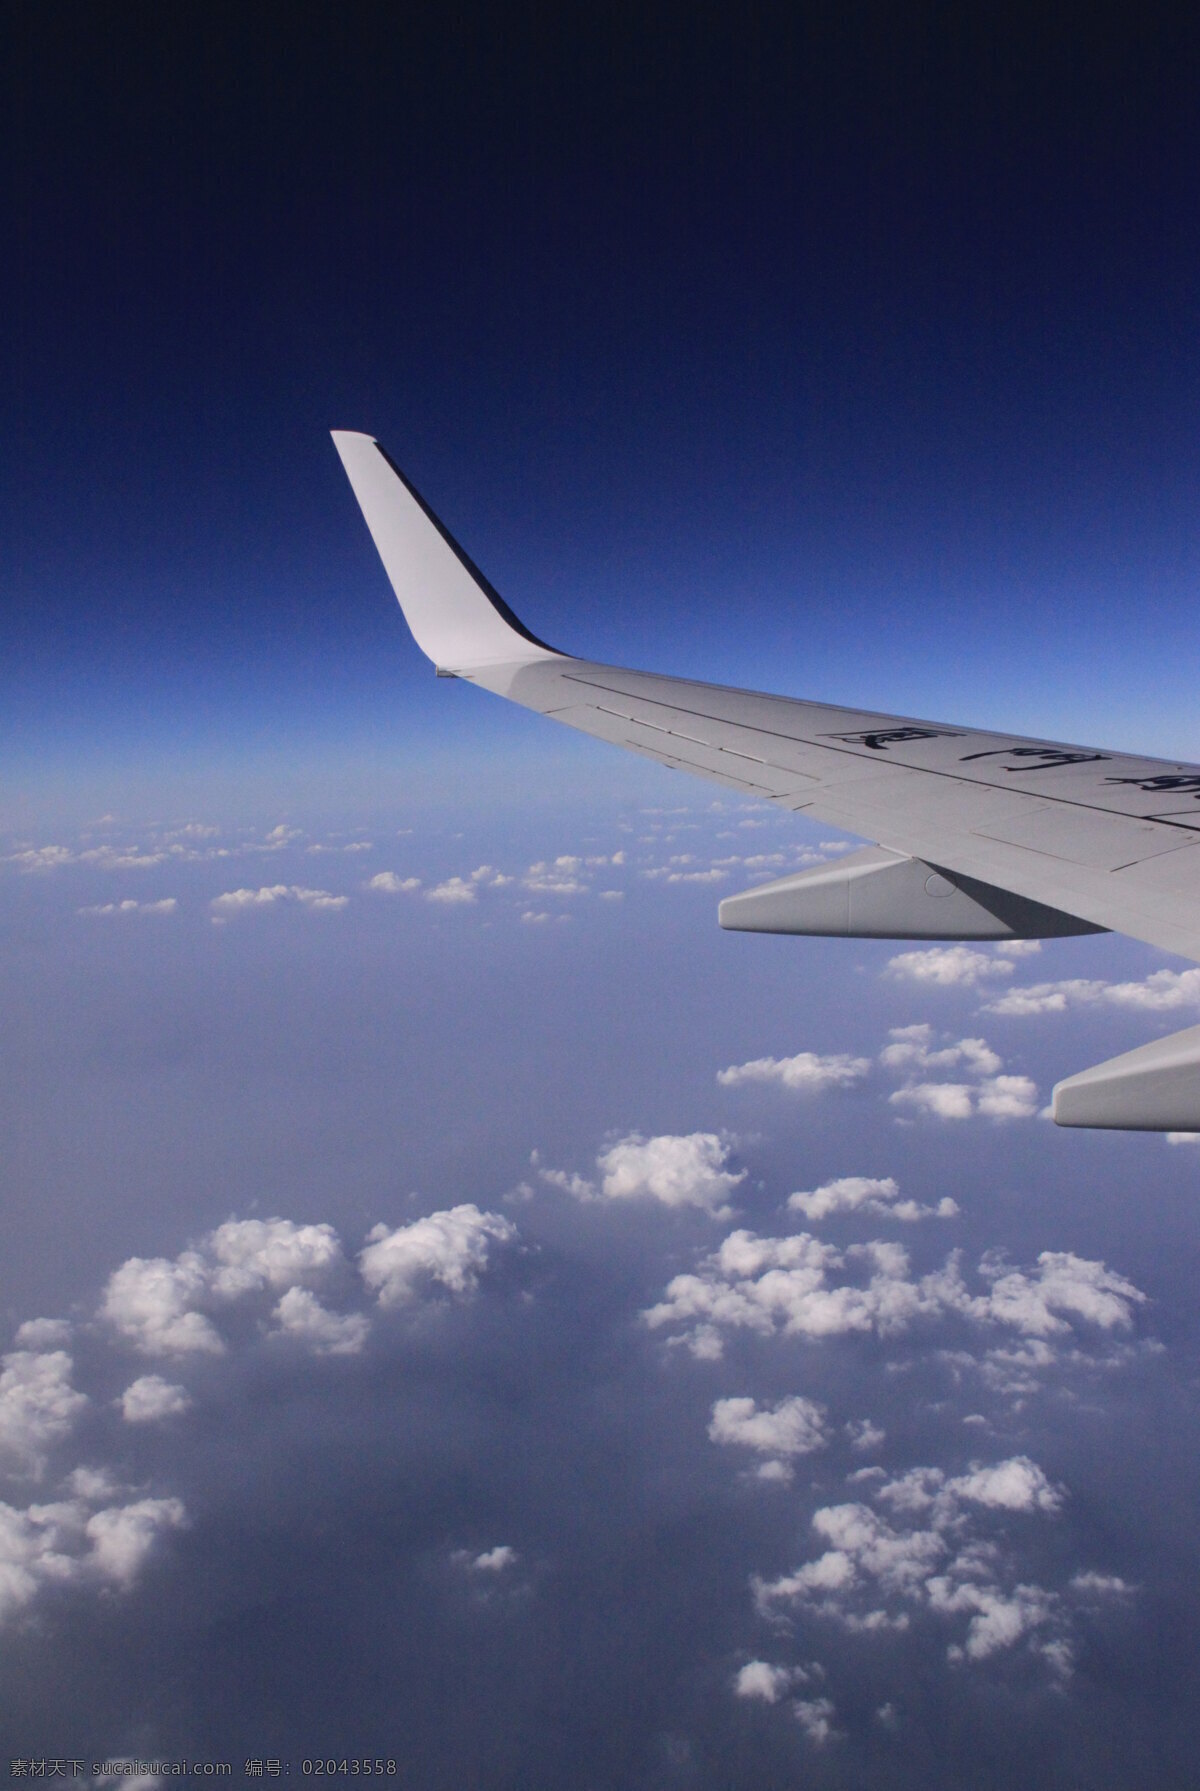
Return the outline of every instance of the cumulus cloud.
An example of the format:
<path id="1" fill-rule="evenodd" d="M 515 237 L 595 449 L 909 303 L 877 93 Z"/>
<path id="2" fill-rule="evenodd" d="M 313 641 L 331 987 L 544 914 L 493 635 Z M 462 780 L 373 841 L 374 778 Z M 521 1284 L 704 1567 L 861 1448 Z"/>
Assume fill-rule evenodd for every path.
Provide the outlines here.
<path id="1" fill-rule="evenodd" d="M 465 1565 L 475 1572 L 489 1574 L 499 1574 L 509 1567 L 515 1565 L 519 1557 L 516 1550 L 511 1545 L 498 1545 L 471 1557 L 470 1551 L 463 1551 Z"/>
<path id="2" fill-rule="evenodd" d="M 816 1746 L 823 1746 L 842 1738 L 834 1728 L 835 1708 L 830 1699 L 823 1697 L 809 1700 L 796 1700 L 792 1706 L 793 1713 L 808 1739 Z"/>
<path id="3" fill-rule="evenodd" d="M 318 1355 L 346 1355 L 360 1353 L 364 1346 L 369 1327 L 369 1321 L 361 1314 L 337 1314 L 326 1308 L 309 1289 L 299 1286 L 291 1286 L 272 1311 L 281 1334 L 295 1338 L 308 1345 Z"/>
<path id="4" fill-rule="evenodd" d="M 411 893 L 421 887 L 421 879 L 413 876 L 401 878 L 399 874 L 391 871 L 382 871 L 373 876 L 363 884 L 363 888 L 369 891 L 385 894 Z"/>
<path id="5" fill-rule="evenodd" d="M 760 1477 L 773 1480 L 790 1478 L 789 1460 L 824 1448 L 828 1441 L 825 1407 L 801 1396 L 787 1397 L 773 1406 L 759 1406 L 751 1396 L 721 1398 L 714 1403 L 707 1434 L 715 1444 L 745 1448 L 768 1458 L 758 1470 Z"/>
<path id="6" fill-rule="evenodd" d="M 12 853 L 6 855 L 6 862 L 15 864 L 19 870 L 25 873 L 50 871 L 75 860 L 75 853 L 69 848 L 59 845 L 49 845 L 42 847 L 25 846 Z"/>
<path id="7" fill-rule="evenodd" d="M 1141 980 L 1115 983 L 1079 978 L 1048 982 L 1010 989 L 986 1005 L 985 1011 L 1006 1016 L 1025 1016 L 1064 1011 L 1073 1007 L 1103 1005 L 1146 1011 L 1172 1011 L 1200 1005 L 1200 968 L 1180 972 L 1162 969 Z"/>
<path id="8" fill-rule="evenodd" d="M 898 1186 L 894 1178 L 876 1178 L 850 1176 L 838 1178 L 810 1192 L 797 1192 L 788 1197 L 787 1208 L 803 1213 L 810 1221 L 817 1222 L 835 1214 L 860 1211 L 908 1222 L 931 1217 L 952 1218 L 960 1212 L 957 1203 L 949 1197 L 942 1198 L 935 1207 L 910 1200 L 900 1200 Z"/>
<path id="9" fill-rule="evenodd" d="M 20 1349 L 4 1354 L 0 1376 L 0 1463 L 10 1471 L 37 1479 L 45 1470 L 47 1451 L 67 1434 L 88 1402 L 86 1396 L 71 1387 L 72 1359 L 66 1351 L 57 1349 L 43 1352 Z"/>
<path id="10" fill-rule="evenodd" d="M 795 1683 L 802 1681 L 808 1677 L 801 1669 L 771 1664 L 762 1660 L 751 1660 L 740 1669 L 734 1680 L 734 1692 L 739 1698 L 759 1700 L 771 1704 L 777 1703 Z"/>
<path id="11" fill-rule="evenodd" d="M 763 1238 L 745 1229 L 730 1233 L 717 1251 L 703 1260 L 697 1272 L 677 1275 L 668 1285 L 664 1299 L 642 1315 L 650 1327 L 677 1327 L 695 1354 L 713 1359 L 723 1354 L 723 1332 L 744 1328 L 767 1336 L 777 1331 L 811 1337 L 874 1331 L 886 1334 L 903 1330 L 922 1314 L 937 1315 L 944 1307 L 942 1275 L 910 1279 L 908 1254 L 899 1245 L 877 1241 L 842 1252 L 805 1233 L 783 1238 Z M 862 1284 L 831 1279 L 836 1271 L 863 1265 Z"/>
<path id="12" fill-rule="evenodd" d="M 69 1320 L 39 1317 L 21 1324 L 15 1333 L 14 1342 L 17 1348 L 31 1350 L 55 1349 L 65 1347 L 71 1340 L 74 1328 Z"/>
<path id="13" fill-rule="evenodd" d="M 256 889 L 244 888 L 226 892 L 212 899 L 210 905 L 214 919 L 223 920 L 242 912 L 267 909 L 283 905 L 295 904 L 314 911 L 328 911 L 344 909 L 350 898 L 323 890 L 294 885 L 277 884 Z"/>
<path id="14" fill-rule="evenodd" d="M 21 1509 L 0 1501 L 0 1624 L 28 1605 L 43 1586 L 77 1583 L 104 1584 L 127 1591 L 136 1579 L 160 1536 L 166 1531 L 183 1527 L 188 1517 L 180 1500 L 143 1498 L 126 1504 L 91 1509 L 97 1500 L 112 1494 L 104 1475 L 75 1474 L 67 1484 L 67 1497 Z"/>
<path id="15" fill-rule="evenodd" d="M 959 1067 L 980 1077 L 998 1074 L 1003 1066 L 1000 1056 L 980 1037 L 935 1043 L 932 1025 L 925 1023 L 890 1029 L 890 1042 L 880 1053 L 879 1061 L 884 1068 L 908 1074 Z"/>
<path id="16" fill-rule="evenodd" d="M 723 1086 L 736 1086 L 749 1083 L 772 1084 L 795 1090 L 815 1090 L 852 1084 L 862 1079 L 870 1069 L 869 1060 L 845 1054 L 820 1055 L 812 1052 L 803 1052 L 791 1057 L 781 1058 L 765 1057 L 725 1068 L 717 1073 L 717 1082 Z"/>
<path id="17" fill-rule="evenodd" d="M 1033 1117 L 1040 1110 L 1037 1085 L 1026 1076 L 1003 1072 L 1003 1059 L 980 1037 L 936 1041 L 931 1026 L 924 1023 L 891 1029 L 890 1042 L 880 1053 L 880 1065 L 887 1071 L 905 1076 L 904 1085 L 889 1096 L 889 1103 L 941 1121 L 965 1120 L 977 1116 L 999 1121 Z M 953 1069 L 971 1080 L 932 1080 L 929 1073 Z"/>
<path id="18" fill-rule="evenodd" d="M 139 902 L 131 898 L 116 902 L 82 907 L 76 912 L 85 916 L 118 916 L 129 917 L 136 916 L 161 915 L 175 912 L 178 906 L 177 899 L 172 897 L 150 902 Z"/>
<path id="19" fill-rule="evenodd" d="M 885 972 L 889 977 L 944 987 L 956 986 L 974 988 L 982 981 L 1012 975 L 1015 967 L 1009 959 L 958 944 L 904 952 L 890 959 Z"/>
<path id="20" fill-rule="evenodd" d="M 522 878 L 524 886 L 535 893 L 564 896 L 586 893 L 588 886 L 586 879 L 588 874 L 584 859 L 578 855 L 563 854 L 550 861 L 540 861 L 530 865 Z"/>
<path id="21" fill-rule="evenodd" d="M 583 1200 L 650 1199 L 671 1207 L 696 1207 L 722 1218 L 730 1215 L 727 1197 L 745 1178 L 746 1172 L 727 1168 L 732 1145 L 719 1134 L 661 1135 L 648 1138 L 634 1132 L 596 1156 L 597 1180 L 592 1180 L 575 1173 L 541 1167 L 535 1151 L 532 1158 L 541 1180 Z"/>
<path id="22" fill-rule="evenodd" d="M 1060 1252 L 1043 1252 L 1032 1269 L 1016 1269 L 995 1253 L 985 1255 L 978 1268 L 988 1291 L 973 1295 L 962 1277 L 958 1253 L 952 1253 L 940 1269 L 913 1277 L 907 1252 L 899 1243 L 877 1240 L 841 1251 L 805 1232 L 784 1238 L 761 1237 L 748 1230 L 736 1230 L 693 1271 L 672 1278 L 662 1300 L 641 1315 L 649 1327 L 669 1329 L 700 1358 L 719 1359 L 727 1335 L 743 1329 L 764 1337 L 779 1333 L 817 1338 L 854 1333 L 900 1334 L 918 1323 L 957 1318 L 975 1325 L 1013 1330 L 1029 1341 L 1068 1335 L 1078 1323 L 1106 1331 L 1129 1330 L 1143 1293 L 1103 1263 Z"/>
<path id="23" fill-rule="evenodd" d="M 472 1202 L 430 1215 L 390 1231 L 383 1223 L 368 1233 L 368 1242 L 358 1258 L 363 1280 L 384 1307 L 408 1304 L 416 1297 L 423 1283 L 433 1282 L 462 1297 L 477 1289 L 479 1275 L 487 1268 L 493 1246 L 511 1243 L 517 1236 L 515 1225 L 501 1215 L 482 1211 Z"/>
<path id="24" fill-rule="evenodd" d="M 447 906 L 470 904 L 477 902 L 477 889 L 475 883 L 456 875 L 426 891 L 425 898 L 430 901 Z"/>
<path id="25" fill-rule="evenodd" d="M 340 1243 L 331 1225 L 298 1225 L 283 1219 L 227 1221 L 173 1260 L 131 1258 L 110 1275 L 100 1306 L 100 1317 L 138 1351 L 146 1355 L 221 1354 L 226 1347 L 209 1314 L 221 1304 L 264 1289 L 280 1290 L 326 1276 L 343 1262 Z"/>
<path id="26" fill-rule="evenodd" d="M 121 1507 L 111 1507 L 95 1512 L 86 1522 L 86 1535 L 92 1546 L 91 1560 L 98 1572 L 111 1581 L 126 1588 L 132 1584 L 159 1535 L 164 1529 L 179 1528 L 187 1522 L 184 1506 L 178 1498 L 145 1498 Z"/>
<path id="27" fill-rule="evenodd" d="M 919 1467 L 875 1489 L 874 1500 L 891 1506 L 891 1521 L 861 1501 L 820 1508 L 810 1521 L 822 1552 L 792 1572 L 769 1581 L 757 1576 L 752 1582 L 757 1607 L 768 1617 L 782 1608 L 802 1607 L 856 1631 L 906 1629 L 919 1612 L 941 1619 L 966 1618 L 947 1647 L 951 1661 L 981 1661 L 1027 1637 L 1055 1672 L 1069 1671 L 1070 1655 L 1062 1597 L 1052 1591 L 1024 1581 L 996 1537 L 996 1524 L 1006 1518 L 1054 1517 L 1064 1499 L 1037 1464 L 1024 1456 L 992 1464 L 975 1464 L 957 1477 L 933 1467 Z"/>
<path id="28" fill-rule="evenodd" d="M 727 1166 L 731 1147 L 721 1136 L 711 1133 L 695 1133 L 688 1135 L 662 1135 L 648 1138 L 632 1133 L 598 1156 L 597 1165 L 600 1172 L 600 1197 L 613 1200 L 650 1198 L 670 1207 L 698 1207 L 719 1218 L 730 1214 L 727 1197 L 745 1178 L 746 1171 L 732 1171 Z"/>
<path id="29" fill-rule="evenodd" d="M 184 1413 L 192 1407 L 192 1400 L 183 1387 L 169 1383 L 161 1376 L 150 1374 L 137 1378 L 122 1394 L 118 1403 L 126 1423 L 151 1423 Z"/>

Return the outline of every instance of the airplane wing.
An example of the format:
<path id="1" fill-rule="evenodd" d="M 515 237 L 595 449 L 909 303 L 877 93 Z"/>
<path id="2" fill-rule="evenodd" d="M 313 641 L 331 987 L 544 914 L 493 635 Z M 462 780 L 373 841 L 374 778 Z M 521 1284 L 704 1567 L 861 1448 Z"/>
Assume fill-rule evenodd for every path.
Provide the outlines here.
<path id="1" fill-rule="evenodd" d="M 593 663 L 554 650 L 526 630 L 371 436 L 336 430 L 332 437 L 412 633 L 441 675 L 456 676 L 610 743 L 877 842 L 865 851 L 727 899 L 720 906 L 721 925 L 740 930 L 905 938 L 975 939 L 1056 936 L 1112 929 L 1200 963 L 1200 766 L 803 701 Z M 1054 1118 L 1062 1125 L 1200 1131 L 1200 1026 L 1068 1078 L 1055 1089 Z"/>

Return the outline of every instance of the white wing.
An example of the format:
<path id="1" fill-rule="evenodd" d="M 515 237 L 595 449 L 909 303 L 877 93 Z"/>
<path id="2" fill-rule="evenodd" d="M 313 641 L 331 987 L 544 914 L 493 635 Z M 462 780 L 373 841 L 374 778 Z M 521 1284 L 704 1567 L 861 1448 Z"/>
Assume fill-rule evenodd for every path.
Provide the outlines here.
<path id="1" fill-rule="evenodd" d="M 879 843 L 836 864 L 757 888 L 720 904 L 722 925 L 746 930 L 884 937 L 959 938 L 1040 937 L 1112 929 L 1200 962 L 1200 766 L 830 706 L 602 665 L 558 653 L 529 634 L 371 437 L 339 430 L 333 438 L 413 635 L 441 673 L 458 676 L 594 736 Z M 1058 1084 L 1054 1117 L 1062 1124 L 1200 1131 L 1200 1033 L 1199 1026 Z"/>

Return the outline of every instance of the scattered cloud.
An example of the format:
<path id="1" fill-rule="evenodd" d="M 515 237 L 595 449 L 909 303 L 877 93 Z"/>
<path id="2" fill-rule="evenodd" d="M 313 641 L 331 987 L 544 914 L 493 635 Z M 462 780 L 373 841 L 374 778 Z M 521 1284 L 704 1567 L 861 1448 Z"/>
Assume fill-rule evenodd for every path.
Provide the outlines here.
<path id="1" fill-rule="evenodd" d="M 568 896 L 586 893 L 588 886 L 586 879 L 587 869 L 584 859 L 577 855 L 563 854 L 550 861 L 540 861 L 529 866 L 521 879 L 525 888 L 540 895 Z"/>
<path id="2" fill-rule="evenodd" d="M 22 1510 L 0 1501 L 0 1624 L 30 1604 L 44 1586 L 78 1583 L 108 1586 L 125 1592 L 132 1586 L 162 1533 L 185 1526 L 187 1519 L 183 1503 L 175 1498 L 140 1498 L 121 1505 L 95 1506 L 97 1498 L 106 1496 L 107 1484 L 103 1476 L 74 1475 L 68 1485 L 69 1496 Z"/>
<path id="3" fill-rule="evenodd" d="M 1039 1112 L 1038 1086 L 1027 1076 L 1003 1073 L 1003 1059 L 980 1037 L 936 1041 L 931 1025 L 922 1023 L 890 1029 L 890 1043 L 881 1050 L 879 1062 L 885 1071 L 905 1076 L 905 1084 L 889 1096 L 889 1103 L 942 1121 L 963 1120 L 978 1116 L 998 1120 L 1030 1118 Z M 973 1080 L 932 1080 L 927 1073 L 952 1069 Z"/>
<path id="4" fill-rule="evenodd" d="M 1200 1005 L 1200 968 L 1178 972 L 1167 969 L 1157 970 L 1142 980 L 1113 983 L 1077 978 L 1013 988 L 986 1004 L 984 1011 L 1005 1016 L 1025 1016 L 1064 1011 L 1076 1007 L 1102 1005 L 1148 1011 L 1172 1011 Z"/>
<path id="5" fill-rule="evenodd" d="M 172 897 L 150 902 L 140 902 L 130 899 L 98 905 L 81 907 L 77 911 L 81 916 L 109 916 L 160 915 L 175 912 L 178 906 L 177 898 Z"/>
<path id="6" fill-rule="evenodd" d="M 453 1558 L 457 1563 L 473 1573 L 498 1575 L 517 1563 L 519 1557 L 516 1550 L 510 1545 L 498 1545 L 475 1555 L 469 1550 L 457 1550 Z"/>
<path id="7" fill-rule="evenodd" d="M 314 911 L 328 911 L 344 909 L 348 905 L 349 897 L 303 886 L 278 884 L 257 889 L 242 888 L 224 893 L 211 900 L 210 905 L 215 919 L 224 920 L 237 913 L 295 904 Z"/>
<path id="8" fill-rule="evenodd" d="M 788 1209 L 801 1212 L 813 1223 L 837 1214 L 860 1211 L 889 1217 L 906 1223 L 931 1217 L 952 1218 L 958 1214 L 959 1208 L 955 1200 L 945 1197 L 934 1206 L 910 1200 L 899 1200 L 899 1187 L 893 1178 L 874 1178 L 851 1176 L 838 1178 L 810 1192 L 794 1192 L 787 1201 Z"/>
<path id="9" fill-rule="evenodd" d="M 311 1290 L 300 1286 L 290 1286 L 271 1313 L 279 1328 L 279 1334 L 300 1340 L 318 1355 L 345 1355 L 361 1353 L 370 1327 L 368 1319 L 360 1314 L 337 1314 L 325 1307 Z"/>
<path id="10" fill-rule="evenodd" d="M 719 1398 L 714 1404 L 707 1434 L 715 1444 L 745 1448 L 767 1458 L 758 1469 L 759 1477 L 777 1481 L 791 1478 L 791 1459 L 825 1448 L 828 1441 L 825 1407 L 801 1396 L 787 1397 L 773 1405 L 760 1407 L 751 1396 Z"/>
<path id="11" fill-rule="evenodd" d="M 125 1421 L 131 1423 L 151 1423 L 184 1413 L 191 1408 L 192 1400 L 184 1388 L 170 1383 L 156 1374 L 150 1374 L 138 1378 L 125 1389 L 118 1402 Z"/>
<path id="12" fill-rule="evenodd" d="M 890 1508 L 890 1519 L 862 1501 L 824 1507 L 813 1513 L 812 1529 L 824 1551 L 792 1572 L 769 1581 L 756 1576 L 752 1583 L 757 1607 L 767 1617 L 789 1608 L 803 1608 L 853 1631 L 905 1630 L 920 1613 L 941 1620 L 965 1618 L 947 1649 L 950 1660 L 978 1662 L 1025 1639 L 1057 1674 L 1070 1669 L 1070 1650 L 1062 1596 L 1023 1579 L 997 1533 L 997 1520 L 1057 1516 L 1065 1496 L 1027 1456 L 989 1464 L 972 1464 L 965 1473 L 950 1477 L 938 1468 L 919 1467 L 874 1489 L 873 1500 Z"/>
<path id="13" fill-rule="evenodd" d="M 717 1073 L 718 1084 L 728 1087 L 752 1083 L 772 1084 L 795 1090 L 815 1090 L 852 1084 L 862 1079 L 870 1069 L 869 1060 L 845 1054 L 820 1055 L 812 1052 L 803 1052 L 786 1058 L 765 1057 L 725 1068 Z"/>
<path id="14" fill-rule="evenodd" d="M 329 1224 L 298 1225 L 284 1219 L 228 1221 L 174 1259 L 129 1259 L 110 1276 L 98 1311 L 102 1321 L 140 1353 L 151 1356 L 224 1353 L 225 1345 L 212 1317 L 227 1302 L 265 1290 L 281 1292 L 326 1277 L 343 1265 L 340 1242 Z"/>
<path id="15" fill-rule="evenodd" d="M 692 1271 L 672 1278 L 661 1301 L 641 1315 L 652 1329 L 669 1329 L 701 1359 L 720 1358 L 728 1334 L 745 1330 L 765 1337 L 781 1333 L 813 1339 L 853 1333 L 899 1334 L 917 1324 L 956 1318 L 981 1327 L 1002 1327 L 1031 1340 L 1069 1336 L 1075 1324 L 1085 1324 L 1103 1331 L 1129 1331 L 1144 1294 L 1105 1264 L 1062 1252 L 1043 1252 L 1032 1269 L 1013 1268 L 997 1253 L 984 1254 L 977 1271 L 987 1290 L 973 1295 L 964 1280 L 957 1251 L 940 1268 L 920 1277 L 911 1275 L 908 1253 L 899 1243 L 877 1240 L 841 1251 L 807 1233 L 780 1238 L 761 1237 L 748 1230 L 735 1230 Z"/>
<path id="16" fill-rule="evenodd" d="M 377 893 L 388 894 L 412 893 L 421 887 L 421 879 L 414 876 L 402 877 L 397 872 L 383 871 L 374 875 L 362 885 L 365 890 Z"/>
<path id="17" fill-rule="evenodd" d="M 425 891 L 425 900 L 445 905 L 461 905 L 475 903 L 477 899 L 477 889 L 475 883 L 460 876 L 453 876 L 445 881 Z"/>
<path id="18" fill-rule="evenodd" d="M 502 1215 L 482 1211 L 472 1202 L 436 1213 L 390 1231 L 383 1224 L 373 1228 L 358 1261 L 363 1279 L 382 1307 L 405 1305 L 415 1300 L 423 1284 L 434 1283 L 461 1297 L 474 1293 L 494 1247 L 516 1241 L 516 1227 Z"/>
<path id="19" fill-rule="evenodd" d="M 762 1660 L 751 1660 L 740 1669 L 734 1680 L 734 1694 L 740 1698 L 757 1700 L 774 1705 L 797 1683 L 804 1683 L 808 1676 L 802 1669 L 771 1664 Z"/>
<path id="20" fill-rule="evenodd" d="M 45 1470 L 48 1449 L 66 1436 L 89 1401 L 71 1386 L 72 1358 L 66 1351 L 58 1349 L 44 1352 L 19 1349 L 4 1355 L 0 1372 L 0 1467 L 30 1478 L 39 1478 Z"/>
<path id="21" fill-rule="evenodd" d="M 834 1729 L 835 1707 L 830 1699 L 824 1697 L 810 1700 L 796 1700 L 792 1706 L 793 1713 L 810 1742 L 819 1747 L 844 1738 Z"/>
<path id="22" fill-rule="evenodd" d="M 721 1135 L 709 1133 L 647 1137 L 633 1132 L 596 1156 L 598 1178 L 593 1180 L 572 1172 L 541 1167 L 536 1151 L 531 1158 L 541 1180 L 581 1200 L 653 1200 L 670 1207 L 696 1207 L 720 1218 L 731 1215 L 726 1197 L 745 1179 L 746 1172 L 728 1169 L 731 1143 Z"/>
<path id="23" fill-rule="evenodd" d="M 889 977 L 944 987 L 955 986 L 973 988 L 983 981 L 1013 975 L 1014 965 L 1007 957 L 1001 957 L 958 944 L 904 952 L 890 959 L 885 972 Z"/>

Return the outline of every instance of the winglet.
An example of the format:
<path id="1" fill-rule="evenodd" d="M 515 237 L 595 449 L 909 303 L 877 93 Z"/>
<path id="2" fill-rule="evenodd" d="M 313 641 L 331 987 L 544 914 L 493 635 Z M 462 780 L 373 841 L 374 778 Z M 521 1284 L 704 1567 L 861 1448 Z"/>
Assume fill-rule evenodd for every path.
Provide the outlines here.
<path id="1" fill-rule="evenodd" d="M 469 672 L 472 668 L 564 657 L 529 633 L 372 436 L 357 432 L 334 430 L 331 435 L 389 579 L 416 642 L 440 671 Z"/>

